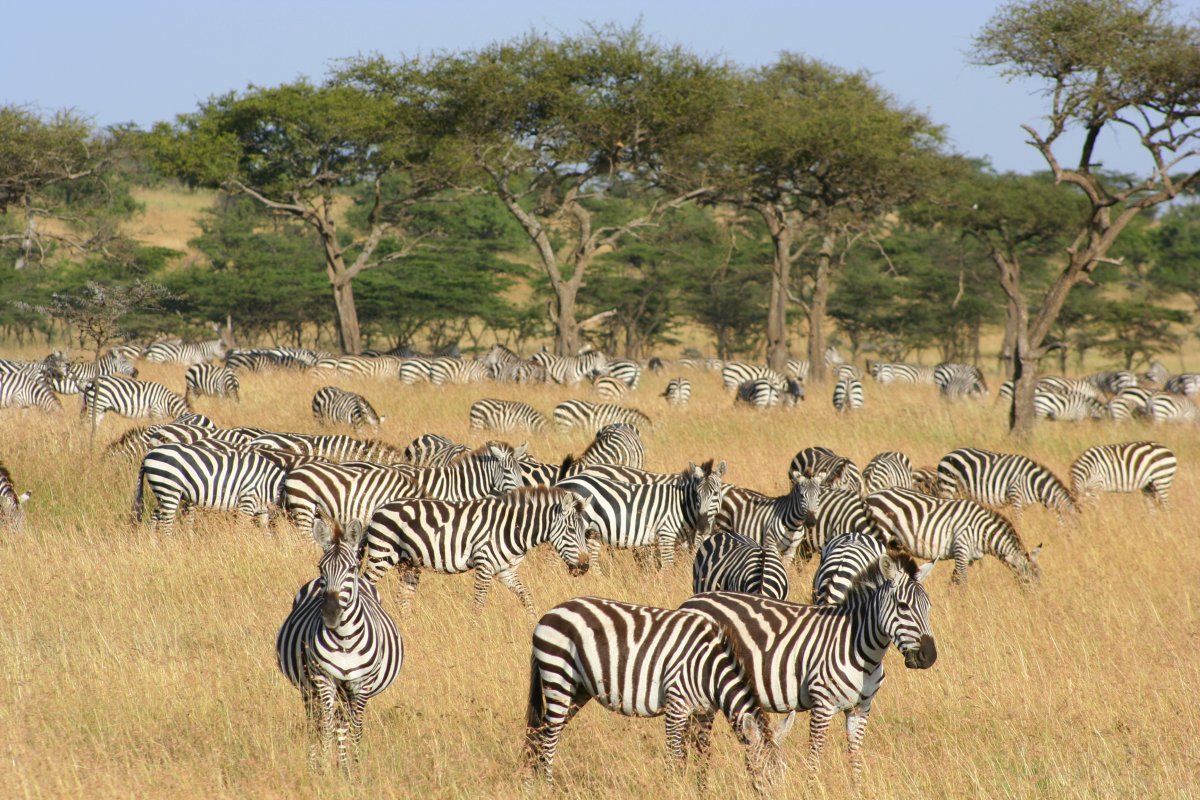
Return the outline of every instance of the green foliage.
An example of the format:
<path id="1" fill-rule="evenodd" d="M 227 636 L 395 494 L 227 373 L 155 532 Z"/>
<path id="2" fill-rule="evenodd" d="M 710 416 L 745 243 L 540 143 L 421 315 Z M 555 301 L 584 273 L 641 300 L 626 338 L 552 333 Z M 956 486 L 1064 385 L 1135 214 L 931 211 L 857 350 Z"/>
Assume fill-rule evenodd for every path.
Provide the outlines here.
<path id="1" fill-rule="evenodd" d="M 1155 252 L 1155 264 L 1148 275 L 1154 287 L 1164 291 L 1185 293 L 1200 310 L 1200 204 L 1194 202 L 1173 208 L 1163 215 L 1160 226 L 1151 233 Z"/>

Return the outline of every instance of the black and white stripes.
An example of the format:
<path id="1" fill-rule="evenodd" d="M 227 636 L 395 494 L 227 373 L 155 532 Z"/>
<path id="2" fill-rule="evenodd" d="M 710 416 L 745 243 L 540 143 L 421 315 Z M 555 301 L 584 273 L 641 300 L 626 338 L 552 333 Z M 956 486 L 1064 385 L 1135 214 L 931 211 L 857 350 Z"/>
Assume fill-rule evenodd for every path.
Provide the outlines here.
<path id="1" fill-rule="evenodd" d="M 321 424 L 330 423 L 348 425 L 357 430 L 366 424 L 377 430 L 387 417 L 380 417 L 368 401 L 360 395 L 334 386 L 325 386 L 318 389 L 314 395 L 311 406 L 314 419 Z"/>
<path id="2" fill-rule="evenodd" d="M 1177 459 L 1170 449 L 1156 442 L 1143 441 L 1093 446 L 1087 449 L 1075 460 L 1070 471 L 1073 495 L 1079 500 L 1092 499 L 1100 492 L 1141 492 L 1161 507 L 1168 506 L 1170 488 L 1177 470 Z"/>

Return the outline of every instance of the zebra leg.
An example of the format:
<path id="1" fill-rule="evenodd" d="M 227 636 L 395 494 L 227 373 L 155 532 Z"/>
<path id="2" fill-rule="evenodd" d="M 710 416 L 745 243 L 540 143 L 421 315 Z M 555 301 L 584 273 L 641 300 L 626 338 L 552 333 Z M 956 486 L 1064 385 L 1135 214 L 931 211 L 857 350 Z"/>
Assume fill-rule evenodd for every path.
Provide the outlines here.
<path id="1" fill-rule="evenodd" d="M 531 592 L 524 585 L 517 572 L 517 564 L 512 564 L 497 573 L 496 577 L 519 598 L 531 622 L 536 620 L 535 608 Z M 478 596 L 478 582 L 477 584 L 477 605 L 482 611 L 483 603 Z M 486 587 L 483 592 L 486 594 Z"/>
<path id="2" fill-rule="evenodd" d="M 697 784 L 701 793 L 705 793 L 707 788 L 707 771 L 709 756 L 711 748 L 711 735 L 714 718 L 714 712 L 697 712 L 689 715 L 686 733 L 689 748 L 695 751 L 697 768 Z"/>
<path id="3" fill-rule="evenodd" d="M 846 711 L 846 723 L 849 757 L 854 785 L 857 793 L 863 768 L 863 761 L 861 748 L 867 727 L 871 702 L 869 697 L 858 706 Z"/>
<path id="4" fill-rule="evenodd" d="M 336 739 L 338 764 L 343 773 L 348 775 L 350 770 L 350 762 L 348 748 L 348 740 L 350 736 L 350 700 L 339 696 L 336 700 L 334 719 L 334 728 Z"/>
<path id="5" fill-rule="evenodd" d="M 353 762 L 357 764 L 360 758 L 360 748 L 363 732 L 363 721 L 368 698 L 363 691 L 363 687 L 359 687 L 359 690 L 350 697 L 348 705 L 351 755 Z"/>
<path id="6" fill-rule="evenodd" d="M 313 683 L 316 691 L 319 705 L 319 719 L 320 723 L 319 752 L 314 758 L 322 769 L 329 763 L 334 739 L 338 700 L 336 687 L 330 678 L 318 672 L 310 671 L 310 679 Z"/>
<path id="7" fill-rule="evenodd" d="M 832 718 L 835 712 L 833 708 L 826 706 L 816 705 L 810 713 L 810 750 L 808 756 L 808 780 L 811 785 L 815 783 L 821 755 Z"/>
<path id="8" fill-rule="evenodd" d="M 309 767 L 313 772 L 321 768 L 320 752 L 319 748 L 322 732 L 322 705 L 319 695 L 311 685 L 302 690 L 302 697 L 305 708 L 306 728 L 310 742 Z"/>
<path id="9" fill-rule="evenodd" d="M 673 567 L 676 545 L 676 537 L 673 532 L 658 531 L 657 538 L 658 553 L 661 570 Z"/>
<path id="10" fill-rule="evenodd" d="M 420 571 L 418 566 L 407 561 L 402 561 L 397 564 L 397 570 L 400 579 L 399 600 L 402 613 L 406 615 L 411 612 L 411 601 L 419 587 L 419 579 Z"/>
<path id="11" fill-rule="evenodd" d="M 951 579 L 951 586 L 957 586 L 965 584 L 967 580 L 967 569 L 972 562 L 970 550 L 970 547 L 956 535 L 952 549 L 952 555 L 955 563 L 955 567 Z"/>
<path id="12" fill-rule="evenodd" d="M 665 706 L 665 721 L 667 752 L 669 763 L 672 768 L 680 768 L 685 761 L 686 752 L 684 745 L 684 737 L 688 731 L 691 708 L 686 699 L 680 695 L 676 689 L 668 689 Z"/>
<path id="13" fill-rule="evenodd" d="M 155 532 L 169 535 L 173 534 L 174 521 L 182 500 L 181 496 L 168 495 L 157 499 L 158 504 L 152 516 L 154 523 L 153 528 Z"/>

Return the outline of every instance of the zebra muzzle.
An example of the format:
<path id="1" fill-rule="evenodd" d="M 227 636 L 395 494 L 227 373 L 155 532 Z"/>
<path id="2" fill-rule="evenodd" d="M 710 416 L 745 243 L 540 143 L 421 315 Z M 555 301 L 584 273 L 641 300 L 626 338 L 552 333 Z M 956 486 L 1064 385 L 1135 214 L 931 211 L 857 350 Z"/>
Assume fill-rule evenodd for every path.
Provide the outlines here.
<path id="1" fill-rule="evenodd" d="M 905 666 L 911 669 L 926 669 L 932 666 L 937 658 L 936 644 L 934 638 L 928 635 L 922 635 L 918 647 L 905 652 L 904 656 Z"/>

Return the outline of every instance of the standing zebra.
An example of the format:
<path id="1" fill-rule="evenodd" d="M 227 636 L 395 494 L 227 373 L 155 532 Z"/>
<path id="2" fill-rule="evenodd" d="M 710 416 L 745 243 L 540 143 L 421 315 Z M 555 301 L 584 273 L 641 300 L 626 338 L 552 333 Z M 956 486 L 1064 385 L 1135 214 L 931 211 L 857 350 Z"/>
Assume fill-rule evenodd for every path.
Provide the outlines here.
<path id="1" fill-rule="evenodd" d="M 807 606 L 746 594 L 715 592 L 696 595 L 681 605 L 680 609 L 698 611 L 715 620 L 734 643 L 734 651 L 747 670 L 754 692 L 766 711 L 781 713 L 810 710 L 810 750 L 808 758 L 810 777 L 815 776 L 830 722 L 838 711 L 846 712 L 849 756 L 856 782 L 862 770 L 861 748 L 873 699 L 884 680 L 883 659 L 890 643 L 903 654 L 906 668 L 930 668 L 938 657 L 929 619 L 929 598 L 921 582 L 928 574 L 907 557 L 882 557 L 858 582 L 855 589 L 839 605 Z"/>
<path id="2" fill-rule="evenodd" d="M 960 448 L 949 453 L 939 461 L 938 470 L 941 497 L 947 498 L 961 497 L 997 507 L 1011 506 L 1018 515 L 1026 505 L 1038 503 L 1056 512 L 1060 521 L 1068 514 L 1074 514 L 1077 510 L 1075 502 L 1064 484 L 1045 467 L 1024 456 L 1000 453 L 976 448 Z"/>
<path id="3" fill-rule="evenodd" d="M 1033 402 L 1036 418 L 1054 421 L 1080 421 L 1090 419 L 1102 419 L 1105 415 L 1106 406 L 1099 400 L 1091 396 L 1077 392 L 1060 393 L 1059 392 L 1035 391 Z"/>
<path id="4" fill-rule="evenodd" d="M 575 386 L 586 376 L 598 369 L 602 371 L 608 362 L 604 352 L 593 350 L 583 352 L 576 356 L 558 356 L 543 350 L 532 355 L 529 360 L 538 364 L 544 368 L 549 379 L 556 383 L 571 386 Z"/>
<path id="5" fill-rule="evenodd" d="M 376 588 L 358 574 L 362 526 L 354 523 L 346 529 L 320 521 L 314 527 L 314 535 L 323 552 L 319 565 L 320 576 L 300 588 L 276 638 L 277 662 L 285 677 L 300 690 L 308 719 L 318 728 L 320 753 L 315 742 L 309 759 L 313 767 L 328 762 L 332 743 L 336 736 L 339 764 L 348 770 L 347 738 L 356 755 L 363 728 L 363 716 L 367 701 L 387 688 L 397 677 L 403 661 L 403 642 L 396 625 L 382 608 Z"/>
<path id="6" fill-rule="evenodd" d="M 913 469 L 910 459 L 903 453 L 895 451 L 885 451 L 875 455 L 862 471 L 865 490 L 867 494 L 889 488 L 913 488 Z"/>
<path id="7" fill-rule="evenodd" d="M 405 455 L 395 447 L 375 439 L 359 439 L 345 434 L 325 435 L 316 435 L 289 433 L 267 433 L 263 432 L 246 443 L 250 447 L 279 450 L 339 463 L 350 461 L 367 461 L 385 465 L 407 463 Z"/>
<path id="8" fill-rule="evenodd" d="M 230 348 L 220 339 L 201 342 L 160 342 L 149 345 L 142 354 L 142 358 L 150 362 L 163 363 L 197 364 L 225 358 Z"/>
<path id="9" fill-rule="evenodd" d="M 457 444 L 439 434 L 427 433 L 416 438 L 406 446 L 403 452 L 403 461 L 414 466 L 448 466 L 461 455 L 470 452 L 471 448 L 465 445 Z"/>
<path id="10" fill-rule="evenodd" d="M 810 476 L 824 472 L 823 487 L 828 488 L 841 489 L 861 493 L 863 484 L 861 471 L 854 462 L 835 453 L 831 449 L 821 446 L 812 446 L 799 451 L 793 458 L 788 467 L 788 477 L 798 472 Z"/>
<path id="11" fill-rule="evenodd" d="M 185 400 L 190 403 L 197 396 L 229 397 L 240 402 L 240 383 L 235 373 L 227 367 L 213 365 L 205 363 L 191 365 L 185 374 Z"/>
<path id="12" fill-rule="evenodd" d="M 729 591 L 755 594 L 786 601 L 789 589 L 786 565 L 781 558 L 778 547 L 771 544 L 764 546 L 740 534 L 727 531 L 715 534 L 698 545 L 693 565 L 693 594 L 711 591 Z"/>
<path id="13" fill-rule="evenodd" d="M 1000 514 L 971 500 L 950 500 L 935 498 L 913 490 L 890 489 L 867 496 L 866 502 L 885 541 L 897 540 L 907 551 L 920 558 L 931 560 L 953 558 L 955 566 L 951 581 L 955 584 L 966 582 L 968 566 L 988 554 L 994 555 L 1013 571 L 1020 583 L 1035 584 L 1040 578 L 1040 570 L 1036 562 L 1041 546 L 1027 552 L 1012 524 Z"/>
<path id="14" fill-rule="evenodd" d="M 428 361 L 430 383 L 436 385 L 476 383 L 489 379 L 488 366 L 483 360 L 465 360 L 461 358 L 445 357 L 438 357 Z"/>
<path id="15" fill-rule="evenodd" d="M 518 597 L 532 621 L 534 614 L 533 596 L 520 580 L 517 569 L 527 553 L 542 543 L 550 543 L 575 577 L 587 572 L 590 558 L 586 538 L 588 500 L 558 488 L 534 487 L 517 489 L 502 496 L 462 502 L 421 499 L 402 499 L 380 505 L 372 516 L 366 537 L 366 579 L 375 585 L 390 568 L 398 567 L 403 588 L 401 604 L 407 610 L 411 595 L 416 592 L 421 567 L 447 575 L 475 571 L 474 600 L 476 611 L 483 610 L 492 580 L 497 578 Z"/>
<path id="16" fill-rule="evenodd" d="M 918 364 L 904 363 L 868 362 L 868 371 L 877 382 L 884 385 L 892 383 L 927 384 L 935 384 L 935 368 Z"/>
<path id="17" fill-rule="evenodd" d="M 862 383 L 858 378 L 852 376 L 839 379 L 833 390 L 832 402 L 835 409 L 839 412 L 861 409 L 864 403 L 864 393 Z"/>
<path id="18" fill-rule="evenodd" d="M 0 519 L 6 527 L 19 531 L 23 525 L 24 517 L 23 505 L 31 498 L 31 491 L 25 491 L 18 496 L 10 472 L 6 467 L 0 464 Z"/>
<path id="19" fill-rule="evenodd" d="M 368 401 L 359 394 L 331 386 L 323 386 L 315 392 L 311 405 L 314 419 L 320 424 L 331 423 L 348 425 L 357 430 L 364 425 L 368 425 L 377 430 L 387 418 L 379 416 Z"/>
<path id="20" fill-rule="evenodd" d="M 1115 421 L 1126 421 L 1145 414 L 1150 400 L 1155 392 L 1135 386 L 1123 390 L 1111 399 L 1106 406 L 1108 417 Z"/>
<path id="21" fill-rule="evenodd" d="M 118 375 L 104 375 L 83 388 L 81 417 L 99 425 L 107 412 L 111 411 L 125 417 L 136 418 L 175 419 L 191 410 L 187 400 L 158 382 L 140 381 Z"/>
<path id="22" fill-rule="evenodd" d="M 829 478 L 825 473 L 805 474 L 795 470 L 791 475 L 791 490 L 782 496 L 772 497 L 741 487 L 730 485 L 723 487 L 722 497 L 715 525 L 717 529 L 732 531 L 747 537 L 762 545 L 784 550 L 801 535 L 806 527 L 812 527 L 820 503 L 822 483 Z"/>
<path id="23" fill-rule="evenodd" d="M 604 369 L 604 374 L 623 383 L 630 390 L 636 389 L 640 380 L 642 368 L 639 363 L 630 359 L 613 359 L 608 361 Z"/>
<path id="24" fill-rule="evenodd" d="M 1076 459 L 1071 468 L 1072 492 L 1078 500 L 1095 499 L 1098 492 L 1141 492 L 1161 508 L 1166 508 L 1169 501 L 1169 493 L 1177 468 L 1176 456 L 1170 449 L 1156 442 L 1142 441 L 1093 446 L 1087 449 Z"/>
<path id="25" fill-rule="evenodd" d="M 782 390 L 786 383 L 786 378 L 776 371 L 766 366 L 748 364 L 741 362 L 728 362 L 722 367 L 721 374 L 723 384 L 726 390 L 732 392 L 737 391 L 742 384 L 750 381 L 765 380 Z"/>
<path id="26" fill-rule="evenodd" d="M 49 383 L 40 375 L 22 371 L 4 373 L 0 371 L 0 408 L 16 407 L 21 408 L 35 407 L 47 413 L 61 410 L 62 406 Z"/>
<path id="27" fill-rule="evenodd" d="M 1193 401 L 1186 396 L 1160 392 L 1154 394 L 1148 399 L 1146 407 L 1146 415 L 1153 423 L 1194 423 L 1200 421 L 1200 410 Z"/>
<path id="28" fill-rule="evenodd" d="M 101 375 L 118 374 L 136 378 L 139 372 L 126 357 L 114 350 L 107 353 L 95 362 L 66 363 L 62 365 L 63 375 L 49 380 L 54 391 L 63 394 L 78 394 L 90 382 Z"/>
<path id="29" fill-rule="evenodd" d="M 692 389 L 690 381 L 685 378 L 678 377 L 670 380 L 662 395 L 666 400 L 669 405 L 678 406 L 686 406 L 690 401 L 691 393 Z"/>
<path id="30" fill-rule="evenodd" d="M 649 429 L 652 425 L 650 418 L 636 409 L 605 403 L 592 403 L 580 400 L 567 400 L 557 405 L 553 412 L 554 423 L 559 432 L 564 432 L 576 426 L 593 431 L 614 423 L 627 423 L 640 431 Z"/>
<path id="31" fill-rule="evenodd" d="M 471 430 L 485 430 L 508 432 L 518 428 L 533 432 L 540 432 L 545 429 L 547 421 L 545 416 L 528 404 L 523 402 L 485 398 L 477 401 L 471 406 L 469 414 Z"/>
<path id="32" fill-rule="evenodd" d="M 779 406 L 782 401 L 782 394 L 779 386 L 767 379 L 753 379 L 737 385 L 735 402 L 744 403 L 754 408 L 773 408 Z"/>
<path id="33" fill-rule="evenodd" d="M 935 367 L 933 373 L 934 382 L 945 397 L 954 398 L 969 396 L 981 397 L 986 395 L 988 391 L 986 381 L 980 369 L 976 366 L 960 363 L 942 362 Z"/>
<path id="34" fill-rule="evenodd" d="M 603 400 L 617 400 L 623 397 L 629 390 L 629 386 L 623 381 L 617 378 L 607 375 L 600 375 L 593 378 L 592 392 L 598 397 Z"/>
<path id="35" fill-rule="evenodd" d="M 821 549 L 818 569 L 814 572 L 812 588 L 812 605 L 840 605 L 854 589 L 855 582 L 886 554 L 884 546 L 871 534 L 852 531 L 830 538 Z"/>
<path id="36" fill-rule="evenodd" d="M 666 715 L 667 752 L 677 764 L 685 758 L 685 737 L 695 744 L 702 768 L 708 755 L 713 717 L 719 710 L 731 724 L 740 742 L 748 747 L 747 766 L 758 789 L 766 771 L 782 768 L 775 742 L 743 667 L 716 622 L 702 614 L 636 605 L 601 598 L 583 597 L 566 601 L 544 614 L 533 631 L 525 752 L 527 766 L 553 783 L 553 764 L 561 731 L 587 701 L 594 697 L 603 707 L 625 716 L 652 717 Z"/>
<path id="37" fill-rule="evenodd" d="M 1200 395 L 1200 373 L 1182 373 L 1171 377 L 1165 381 L 1163 388 L 1165 392 L 1185 395 L 1191 398 L 1195 398 Z"/>
<path id="38" fill-rule="evenodd" d="M 808 561 L 815 554 L 820 553 L 827 543 L 838 536 L 853 531 L 875 532 L 876 528 L 869 508 L 860 493 L 843 489 L 827 488 L 822 491 L 820 503 L 813 523 L 804 533 L 802 538 L 793 539 L 785 549 L 785 558 L 792 560 L 798 555 L 802 561 Z"/>

